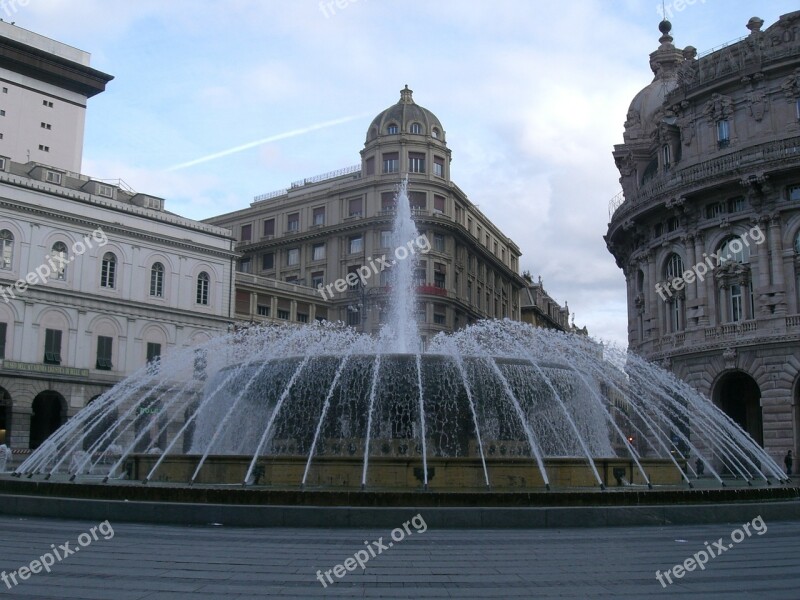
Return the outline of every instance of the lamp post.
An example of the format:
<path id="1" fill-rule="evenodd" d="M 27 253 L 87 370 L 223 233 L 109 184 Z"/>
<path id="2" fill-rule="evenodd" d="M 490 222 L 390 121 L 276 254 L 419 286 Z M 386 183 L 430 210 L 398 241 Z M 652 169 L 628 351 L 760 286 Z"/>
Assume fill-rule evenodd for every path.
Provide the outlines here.
<path id="1" fill-rule="evenodd" d="M 359 320 L 362 333 L 366 333 L 366 321 L 369 305 L 375 303 L 375 297 L 383 292 L 380 287 L 367 287 L 359 280 L 355 285 L 350 288 L 349 293 L 352 297 L 351 301 L 347 306 L 347 311 L 356 313 L 359 313 Z"/>

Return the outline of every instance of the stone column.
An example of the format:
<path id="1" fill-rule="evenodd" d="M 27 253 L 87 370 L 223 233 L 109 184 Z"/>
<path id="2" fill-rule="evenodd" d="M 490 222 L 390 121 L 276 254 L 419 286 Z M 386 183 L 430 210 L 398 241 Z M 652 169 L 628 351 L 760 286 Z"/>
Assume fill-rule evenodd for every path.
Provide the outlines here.
<path id="1" fill-rule="evenodd" d="M 728 301 L 727 292 L 728 288 L 727 284 L 720 288 L 716 288 L 716 295 L 720 300 L 720 323 L 724 324 L 728 323 L 729 318 L 728 313 Z"/>
<path id="2" fill-rule="evenodd" d="M 30 438 L 30 421 L 32 413 L 31 402 L 26 402 L 27 406 L 18 406 L 19 400 L 15 398 L 11 413 L 11 427 L 10 438 L 8 445 L 13 449 L 28 449 Z"/>
<path id="3" fill-rule="evenodd" d="M 696 289 L 698 306 L 697 312 L 698 318 L 698 325 L 705 326 L 709 326 L 709 310 L 707 296 L 709 282 L 709 278 L 713 283 L 713 275 L 709 272 L 704 276 L 702 281 L 698 280 L 696 285 Z M 705 260 L 704 253 L 704 243 L 702 233 L 697 233 L 694 237 L 694 254 L 696 262 L 695 264 Z"/>
<path id="4" fill-rule="evenodd" d="M 661 322 L 660 315 L 662 314 L 663 304 L 655 289 L 655 285 L 658 281 L 655 259 L 655 252 L 651 250 L 647 252 L 648 272 L 648 280 L 645 292 L 646 304 L 645 311 L 645 315 L 649 316 L 648 322 L 648 326 L 650 333 L 649 337 L 655 337 L 658 333 Z"/>
<path id="5" fill-rule="evenodd" d="M 782 289 L 784 284 L 782 252 L 781 247 L 781 225 L 779 212 L 771 215 L 769 230 L 769 241 L 771 257 L 772 275 L 772 281 L 775 287 Z"/>
<path id="6" fill-rule="evenodd" d="M 693 270 L 694 265 L 697 263 L 696 252 L 694 243 L 694 235 L 691 234 L 684 237 L 682 240 L 687 251 L 687 257 L 688 263 L 683 267 L 687 270 Z M 697 289 L 698 283 L 696 279 L 691 282 L 686 282 L 685 288 L 686 292 L 686 302 L 688 306 L 692 306 L 694 301 L 697 296 Z"/>
<path id="7" fill-rule="evenodd" d="M 767 243 L 763 243 L 757 246 L 757 256 L 759 275 L 759 280 L 757 289 L 764 291 L 770 287 L 769 255 L 768 250 Z M 767 221 L 766 217 L 759 218 L 758 226 L 762 229 L 763 235 L 768 237 L 768 229 L 765 225 Z"/>

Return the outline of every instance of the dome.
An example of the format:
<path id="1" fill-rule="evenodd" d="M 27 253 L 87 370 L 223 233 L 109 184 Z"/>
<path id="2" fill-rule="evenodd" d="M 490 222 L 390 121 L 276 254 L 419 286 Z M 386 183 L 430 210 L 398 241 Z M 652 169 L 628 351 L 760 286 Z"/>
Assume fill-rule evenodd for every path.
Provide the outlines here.
<path id="1" fill-rule="evenodd" d="M 685 58 L 683 53 L 672 44 L 673 39 L 670 34 L 671 28 L 669 21 L 664 20 L 659 25 L 659 30 L 662 34 L 659 39 L 660 45 L 658 49 L 650 55 L 650 66 L 655 75 L 653 81 L 636 95 L 630 104 L 625 125 L 626 138 L 635 138 L 646 137 L 656 127 L 655 118 L 662 107 L 667 95 L 678 86 L 678 67 Z"/>
<path id="2" fill-rule="evenodd" d="M 402 134 L 414 134 L 434 137 L 444 142 L 444 130 L 438 118 L 429 110 L 415 103 L 413 99 L 413 91 L 406 86 L 400 93 L 400 100 L 395 104 L 384 110 L 375 117 L 368 128 L 366 139 L 367 142 L 375 139 L 379 136 Z"/>

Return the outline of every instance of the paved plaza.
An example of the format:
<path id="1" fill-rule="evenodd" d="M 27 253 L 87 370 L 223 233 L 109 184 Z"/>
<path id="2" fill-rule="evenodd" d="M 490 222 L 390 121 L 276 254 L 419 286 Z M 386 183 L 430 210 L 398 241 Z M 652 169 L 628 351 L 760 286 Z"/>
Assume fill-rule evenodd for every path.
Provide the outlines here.
<path id="1" fill-rule="evenodd" d="M 200 527 L 70 521 L 8 517 L 0 518 L 3 530 L 0 566 L 9 584 L 0 583 L 0 597 L 39 599 L 165 600 L 340 597 L 356 598 L 650 598 L 800 599 L 800 521 L 764 523 L 765 528 L 750 526 L 750 534 L 731 535 L 742 523 L 693 526 L 506 531 L 500 530 L 424 530 L 424 515 L 394 537 L 405 538 L 389 547 L 392 531 L 378 530 L 233 528 L 212 524 Z M 654 577 L 706 549 L 712 549 L 720 537 L 727 550 L 704 565 L 663 586 Z M 49 552 L 50 573 L 30 574 L 20 582 L 20 566 L 42 570 L 38 563 Z M 352 573 L 345 569 L 347 559 L 356 556 L 366 563 L 365 573 L 356 565 Z M 330 569 L 335 584 L 329 584 L 324 573 Z M 340 579 L 332 570 L 342 563 Z M 16 570 L 17 586 L 8 576 Z M 318 569 L 327 588 L 316 578 Z"/>

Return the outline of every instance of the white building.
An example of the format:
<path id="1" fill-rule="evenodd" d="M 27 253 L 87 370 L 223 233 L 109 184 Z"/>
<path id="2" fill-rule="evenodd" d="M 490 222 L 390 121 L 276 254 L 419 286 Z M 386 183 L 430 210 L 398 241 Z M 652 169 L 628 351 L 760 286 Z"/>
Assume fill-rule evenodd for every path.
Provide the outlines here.
<path id="1" fill-rule="evenodd" d="M 0 444 L 7 443 L 16 451 L 37 447 L 50 433 L 99 394 L 171 348 L 197 344 L 228 328 L 232 315 L 231 290 L 235 255 L 230 231 L 165 212 L 162 198 L 136 193 L 119 182 L 98 181 L 78 173 L 81 161 L 86 98 L 102 91 L 111 77 L 88 68 L 88 54 L 0 21 L 0 165 L 0 427 Z"/>
<path id="2" fill-rule="evenodd" d="M 86 105 L 89 98 L 105 90 L 105 86 L 113 77 L 89 67 L 90 57 L 88 53 L 7 23 L 0 21 L 0 155 L 21 163 L 38 162 L 80 173 L 83 145 Z"/>

